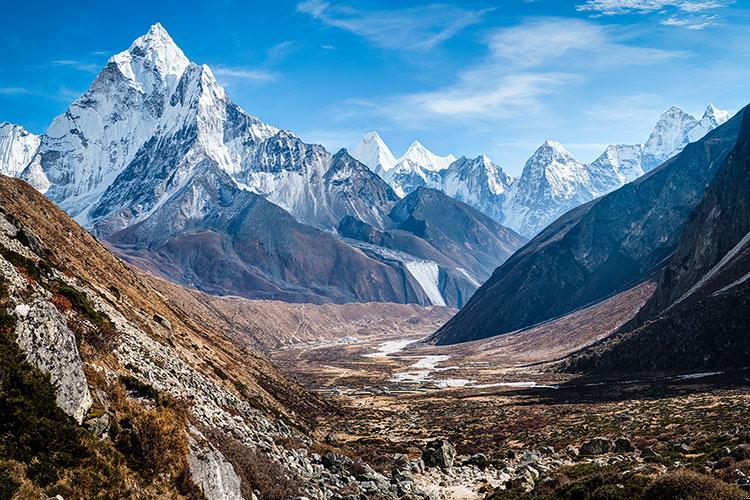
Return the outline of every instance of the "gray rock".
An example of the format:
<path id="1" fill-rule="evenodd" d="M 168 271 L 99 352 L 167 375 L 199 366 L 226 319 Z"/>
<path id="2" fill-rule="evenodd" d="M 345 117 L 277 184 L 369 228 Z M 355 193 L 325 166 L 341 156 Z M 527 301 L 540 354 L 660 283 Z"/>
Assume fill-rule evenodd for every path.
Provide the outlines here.
<path id="1" fill-rule="evenodd" d="M 157 314 L 153 314 L 153 321 L 160 325 L 169 330 L 171 330 L 171 323 L 165 318 Z"/>
<path id="2" fill-rule="evenodd" d="M 477 453 L 468 458 L 465 463 L 467 465 L 472 465 L 477 467 L 482 470 L 483 470 L 487 467 L 489 463 L 487 457 L 481 453 Z"/>
<path id="3" fill-rule="evenodd" d="M 615 452 L 620 453 L 630 453 L 635 451 L 635 447 L 634 447 L 629 439 L 625 437 L 617 437 L 614 442 L 614 446 Z"/>
<path id="4" fill-rule="evenodd" d="M 642 449 L 640 454 L 642 458 L 656 458 L 661 456 L 652 448 L 654 447 L 648 447 L 643 449 Z"/>
<path id="5" fill-rule="evenodd" d="M 731 455 L 731 451 L 729 447 L 724 446 L 718 450 L 714 453 L 713 458 L 717 460 Z"/>
<path id="6" fill-rule="evenodd" d="M 422 458 L 426 467 L 433 467 L 448 468 L 452 467 L 456 454 L 456 450 L 448 441 L 442 440 L 436 440 L 427 444 L 427 448 L 423 451 Z"/>
<path id="7" fill-rule="evenodd" d="M 681 453 L 685 454 L 690 453 L 692 452 L 692 448 L 688 445 L 685 443 L 676 443 L 674 444 L 673 445 L 673 449 L 678 452 Z"/>
<path id="8" fill-rule="evenodd" d="M 51 304 L 43 299 L 29 305 L 18 305 L 15 312 L 19 320 L 16 327 L 16 338 L 19 345 L 26 355 L 28 360 L 44 372 L 49 373 L 52 381 L 56 388 L 56 401 L 59 407 L 71 416 L 80 424 L 93 401 L 89 391 L 75 337 L 68 327 L 62 314 Z"/>
<path id="9" fill-rule="evenodd" d="M 595 437 L 581 444 L 580 449 L 580 453 L 583 455 L 599 455 L 609 453 L 613 451 L 615 447 L 614 442 L 610 439 L 602 437 Z"/>
<path id="10" fill-rule="evenodd" d="M 86 428 L 97 437 L 101 437 L 105 435 L 108 431 L 110 427 L 110 416 L 106 413 L 98 417 L 87 419 L 83 424 L 85 428 Z"/>
<path id="11" fill-rule="evenodd" d="M 233 467 L 218 450 L 205 440 L 202 434 L 195 429 L 191 429 L 189 436 L 189 446 L 188 461 L 193 481 L 201 489 L 207 500 L 242 500 L 240 487 L 241 482 Z"/>

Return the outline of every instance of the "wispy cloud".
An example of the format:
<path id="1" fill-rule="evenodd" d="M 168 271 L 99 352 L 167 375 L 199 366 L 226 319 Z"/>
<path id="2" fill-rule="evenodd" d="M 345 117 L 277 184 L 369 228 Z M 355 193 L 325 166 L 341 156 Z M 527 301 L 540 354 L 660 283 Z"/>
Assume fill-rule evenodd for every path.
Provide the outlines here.
<path id="1" fill-rule="evenodd" d="M 576 9 L 583 12 L 592 12 L 603 15 L 613 15 L 635 13 L 645 14 L 662 11 L 670 8 L 689 13 L 703 12 L 724 7 L 734 2 L 734 0 L 586 0 L 585 2 L 576 6 Z"/>
<path id="2" fill-rule="evenodd" d="M 556 61 L 567 55 L 571 59 L 582 60 L 587 65 L 651 64 L 671 59 L 679 55 L 677 52 L 631 45 L 622 42 L 605 27 L 588 21 L 564 18 L 531 20 L 516 26 L 496 30 L 489 36 L 489 46 L 494 60 L 517 67 L 534 67 L 550 61 Z"/>
<path id="3" fill-rule="evenodd" d="M 381 47 L 400 50 L 428 50 L 453 36 L 461 30 L 480 21 L 486 10 L 465 10 L 451 5 L 437 4 L 409 8 L 386 10 L 364 10 L 341 4 L 331 3 L 321 0 L 307 0 L 297 5 L 297 11 L 308 15 L 328 26 L 342 29 L 360 36 Z"/>
<path id="4" fill-rule="evenodd" d="M 54 67 L 68 67 L 80 71 L 92 74 L 96 74 L 101 70 L 102 66 L 98 64 L 93 63 L 80 60 L 68 59 L 62 59 L 58 60 L 54 60 L 49 63 Z"/>
<path id="5" fill-rule="evenodd" d="M 8 86 L 4 87 L 0 87 L 0 95 L 12 96 L 21 95 L 28 95 L 36 93 L 32 90 L 27 88 L 16 86 Z"/>
<path id="6" fill-rule="evenodd" d="M 0 86 L 0 95 L 5 96 L 32 96 L 35 98 L 39 97 L 65 103 L 69 103 L 82 95 L 83 91 L 72 89 L 68 87 L 62 86 L 51 89 L 47 89 L 35 87 L 7 86 Z"/>
<path id="7" fill-rule="evenodd" d="M 553 18 L 549 19 L 534 19 L 512 27 L 497 29 L 487 36 L 488 55 L 484 59 L 474 62 L 460 72 L 455 83 L 435 90 L 396 96 L 381 103 L 347 101 L 364 111 L 368 110 L 381 113 L 393 119 L 412 126 L 430 119 L 468 120 L 506 118 L 525 115 L 543 108 L 544 97 L 571 85 L 585 81 L 594 71 L 605 72 L 611 69 L 660 63 L 684 54 L 628 44 L 607 28 L 591 22 L 575 19 Z"/>
<path id="8" fill-rule="evenodd" d="M 271 82 L 278 79 L 278 75 L 274 72 L 262 69 L 242 67 L 231 67 L 219 65 L 213 68 L 213 72 L 217 78 L 224 79 L 230 79 L 257 82 Z"/>
<path id="9" fill-rule="evenodd" d="M 692 30 L 700 30 L 718 25 L 719 23 L 716 16 L 710 15 L 702 15 L 700 16 L 689 16 L 680 18 L 675 16 L 669 17 L 661 21 L 661 24 L 667 26 L 683 27 Z"/>
<path id="10" fill-rule="evenodd" d="M 268 49 L 268 62 L 273 63 L 277 62 L 284 58 L 296 50 L 298 46 L 298 43 L 292 40 L 287 40 L 274 45 Z"/>

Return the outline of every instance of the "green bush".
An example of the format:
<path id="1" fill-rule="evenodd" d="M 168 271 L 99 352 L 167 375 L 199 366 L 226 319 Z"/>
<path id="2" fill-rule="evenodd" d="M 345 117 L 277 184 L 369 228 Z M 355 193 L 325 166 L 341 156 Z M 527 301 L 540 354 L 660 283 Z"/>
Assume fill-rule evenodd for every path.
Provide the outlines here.
<path id="1" fill-rule="evenodd" d="M 60 284 L 57 291 L 63 296 L 67 298 L 71 303 L 75 310 L 84 316 L 96 326 L 101 327 L 105 322 L 112 324 L 107 315 L 96 310 L 94 308 L 85 294 L 76 289 L 75 288 L 65 284 Z"/>

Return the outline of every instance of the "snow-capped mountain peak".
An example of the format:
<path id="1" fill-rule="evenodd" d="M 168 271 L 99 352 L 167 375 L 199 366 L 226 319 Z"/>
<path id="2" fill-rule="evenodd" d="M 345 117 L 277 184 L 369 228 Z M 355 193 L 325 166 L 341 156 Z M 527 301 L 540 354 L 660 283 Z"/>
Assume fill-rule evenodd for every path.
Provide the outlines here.
<path id="1" fill-rule="evenodd" d="M 692 142 L 697 141 L 710 131 L 727 121 L 731 117 L 731 113 L 727 111 L 719 109 L 710 103 L 706 109 L 700 121 L 687 133 L 687 141 Z"/>
<path id="2" fill-rule="evenodd" d="M 190 63 L 188 59 L 161 24 L 157 23 L 150 27 L 148 32 L 135 40 L 128 49 L 111 57 L 109 62 L 115 64 L 123 75 L 136 85 L 141 86 L 142 91 L 147 92 L 156 86 L 163 85 L 173 90 L 181 76 Z"/>
<path id="3" fill-rule="evenodd" d="M 644 145 L 644 154 L 648 168 L 647 170 L 656 166 L 673 155 L 676 150 L 681 150 L 688 141 L 688 132 L 696 126 L 698 122 L 693 116 L 687 113 L 677 106 L 670 106 L 660 117 L 655 127 Z"/>
<path id="4" fill-rule="evenodd" d="M 392 169 L 396 163 L 396 158 L 377 132 L 371 131 L 364 135 L 362 139 L 352 151 L 351 156 L 358 160 L 380 175 Z"/>
<path id="5" fill-rule="evenodd" d="M 424 169 L 435 172 L 445 169 L 457 159 L 452 154 L 442 157 L 433 153 L 418 141 L 415 139 L 405 153 L 398 161 L 399 163 L 404 160 L 408 160 L 413 163 Z"/>
<path id="6" fill-rule="evenodd" d="M 705 111 L 701 121 L 708 119 L 712 121 L 716 127 L 717 126 L 727 121 L 731 117 L 731 113 L 728 111 L 720 109 L 716 107 L 710 102 Z"/>

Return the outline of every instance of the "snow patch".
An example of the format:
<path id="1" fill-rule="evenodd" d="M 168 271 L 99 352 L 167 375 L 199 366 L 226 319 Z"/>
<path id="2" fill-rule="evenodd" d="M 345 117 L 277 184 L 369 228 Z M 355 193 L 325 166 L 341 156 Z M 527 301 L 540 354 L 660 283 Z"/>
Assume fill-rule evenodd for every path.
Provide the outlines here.
<path id="1" fill-rule="evenodd" d="M 444 306 L 446 305 L 439 289 L 439 268 L 436 262 L 429 261 L 409 261 L 404 263 L 408 271 L 417 281 L 433 305 Z"/>

